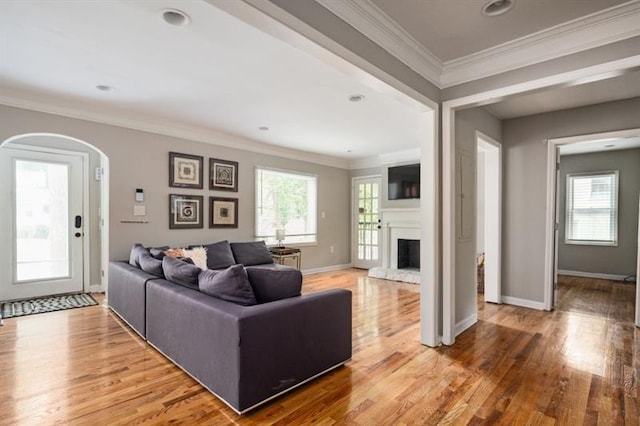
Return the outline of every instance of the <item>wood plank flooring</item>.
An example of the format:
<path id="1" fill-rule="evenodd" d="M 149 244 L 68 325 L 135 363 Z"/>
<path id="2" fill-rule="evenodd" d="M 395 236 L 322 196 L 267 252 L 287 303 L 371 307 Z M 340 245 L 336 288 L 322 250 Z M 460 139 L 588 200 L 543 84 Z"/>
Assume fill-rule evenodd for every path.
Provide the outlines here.
<path id="1" fill-rule="evenodd" d="M 6 320 L 0 331 L 0 425 L 38 425 L 61 424 L 95 425 L 166 424 L 249 425 L 266 424 L 375 425 L 468 424 L 604 424 L 639 425 L 640 330 L 633 325 L 634 285 L 562 277 L 558 311 L 544 312 L 510 306 L 479 303 L 479 323 L 458 337 L 455 346 L 432 349 L 419 344 L 419 289 L 416 285 L 366 278 L 364 271 L 352 270 L 305 276 L 304 292 L 342 286 L 353 291 L 353 360 L 342 367 L 244 416 L 238 416 L 143 341 L 108 309 L 98 306 Z"/>

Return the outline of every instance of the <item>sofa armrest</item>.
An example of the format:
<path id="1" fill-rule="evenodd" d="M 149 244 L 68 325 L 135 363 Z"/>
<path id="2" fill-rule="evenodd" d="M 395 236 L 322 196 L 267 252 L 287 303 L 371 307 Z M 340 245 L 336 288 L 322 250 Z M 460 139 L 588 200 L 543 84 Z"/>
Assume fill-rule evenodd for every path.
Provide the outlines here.
<path id="1" fill-rule="evenodd" d="M 352 355 L 352 293 L 344 289 L 332 289 L 254 306 L 244 310 L 239 318 L 240 334 L 240 387 L 239 391 L 240 411 L 245 410 L 264 400 L 280 393 L 349 360 Z"/>
<path id="2" fill-rule="evenodd" d="M 111 261 L 109 264 L 109 282 L 107 290 L 107 298 L 109 307 L 115 312 L 133 328 L 138 333 L 145 338 L 145 314 L 146 302 L 145 287 L 147 282 L 158 278 L 141 270 L 124 261 Z"/>

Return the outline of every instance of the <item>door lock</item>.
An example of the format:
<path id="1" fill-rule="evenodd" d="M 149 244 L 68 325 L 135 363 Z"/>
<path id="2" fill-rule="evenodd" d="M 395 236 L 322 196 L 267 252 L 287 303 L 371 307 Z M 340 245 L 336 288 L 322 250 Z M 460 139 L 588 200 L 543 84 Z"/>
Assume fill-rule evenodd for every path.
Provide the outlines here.
<path id="1" fill-rule="evenodd" d="M 80 238 L 82 234 L 80 232 L 76 232 L 75 235 L 75 237 L 79 238 L 79 236 Z"/>

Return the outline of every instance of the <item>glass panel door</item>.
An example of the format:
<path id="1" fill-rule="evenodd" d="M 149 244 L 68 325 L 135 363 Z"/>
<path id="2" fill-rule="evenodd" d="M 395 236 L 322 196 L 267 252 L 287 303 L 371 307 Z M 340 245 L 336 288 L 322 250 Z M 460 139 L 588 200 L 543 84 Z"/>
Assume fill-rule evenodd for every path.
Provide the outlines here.
<path id="1" fill-rule="evenodd" d="M 380 178 L 354 179 L 354 205 L 355 209 L 354 218 L 355 227 L 354 232 L 354 256 L 353 263 L 355 267 L 368 269 L 379 265 L 380 245 L 380 224 L 379 220 L 380 198 Z"/>
<path id="2" fill-rule="evenodd" d="M 84 230 L 87 226 L 83 217 L 84 177 L 84 156 L 79 155 L 38 151 L 29 147 L 11 148 L 1 147 L 0 152 L 0 198 L 6 201 L 0 219 L 0 239 L 8 244 L 5 256 L 0 256 L 0 300 L 11 300 L 82 291 L 84 287 L 83 273 L 84 269 L 83 260 Z"/>
<path id="3" fill-rule="evenodd" d="M 69 165 L 26 160 L 15 160 L 15 209 L 16 227 L 15 238 L 16 282 L 69 277 L 70 266 L 69 245 Z"/>

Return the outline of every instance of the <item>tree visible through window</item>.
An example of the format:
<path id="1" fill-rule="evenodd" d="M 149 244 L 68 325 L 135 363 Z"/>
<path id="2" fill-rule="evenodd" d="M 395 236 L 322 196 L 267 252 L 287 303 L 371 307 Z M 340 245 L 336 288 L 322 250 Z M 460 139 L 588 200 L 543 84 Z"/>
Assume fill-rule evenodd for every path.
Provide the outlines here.
<path id="1" fill-rule="evenodd" d="M 316 218 L 317 176 L 277 170 L 258 167 L 256 171 L 256 239 L 264 239 L 269 245 L 277 242 L 275 235 L 277 229 L 285 229 L 285 243 L 316 243 Z"/>
<path id="2" fill-rule="evenodd" d="M 618 171 L 567 175 L 566 226 L 565 244 L 617 245 Z"/>

